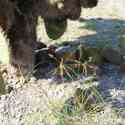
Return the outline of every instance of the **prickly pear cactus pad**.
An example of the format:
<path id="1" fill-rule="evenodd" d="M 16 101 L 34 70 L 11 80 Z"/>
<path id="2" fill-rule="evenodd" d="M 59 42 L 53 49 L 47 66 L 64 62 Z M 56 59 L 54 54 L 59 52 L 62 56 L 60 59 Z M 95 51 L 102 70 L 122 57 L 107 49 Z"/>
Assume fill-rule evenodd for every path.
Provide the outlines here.
<path id="1" fill-rule="evenodd" d="M 58 39 L 61 35 L 62 36 L 65 31 L 67 27 L 67 20 L 65 19 L 60 19 L 56 18 L 58 19 L 44 19 L 44 21 L 46 29 L 47 34 L 50 38 L 56 40 L 54 39 Z"/>

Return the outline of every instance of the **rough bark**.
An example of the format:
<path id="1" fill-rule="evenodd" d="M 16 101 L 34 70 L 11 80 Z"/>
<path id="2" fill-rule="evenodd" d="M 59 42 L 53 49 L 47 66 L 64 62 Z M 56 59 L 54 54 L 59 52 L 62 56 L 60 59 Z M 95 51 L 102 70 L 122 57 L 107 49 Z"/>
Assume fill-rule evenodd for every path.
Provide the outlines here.
<path id="1" fill-rule="evenodd" d="M 29 71 L 34 68 L 33 67 L 35 59 L 34 58 L 34 50 L 35 50 L 37 46 L 36 39 L 36 33 L 37 17 L 40 16 L 44 18 L 46 30 L 48 34 L 49 37 L 53 39 L 57 39 L 58 38 L 64 33 L 67 26 L 67 19 L 71 19 L 74 20 L 80 17 L 81 7 L 82 6 L 84 7 L 83 1 L 84 1 L 88 8 L 89 7 L 93 7 L 97 4 L 97 0 L 69 0 L 0 0 L 0 25 L 6 33 L 9 40 L 10 58 L 10 62 L 13 66 L 18 67 L 22 70 L 23 69 L 28 69 L 25 71 Z M 51 35 L 51 32 L 54 32 L 56 34 L 55 36 Z M 56 26 L 56 28 L 49 28 L 52 26 Z"/>

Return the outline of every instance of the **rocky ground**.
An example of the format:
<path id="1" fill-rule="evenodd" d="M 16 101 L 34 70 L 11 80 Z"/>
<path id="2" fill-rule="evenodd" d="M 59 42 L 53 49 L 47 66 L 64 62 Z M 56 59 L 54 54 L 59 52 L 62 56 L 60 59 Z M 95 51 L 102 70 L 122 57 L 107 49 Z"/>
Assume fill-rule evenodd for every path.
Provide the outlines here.
<path id="1" fill-rule="evenodd" d="M 6 87 L 9 93 L 0 96 L 0 125 L 125 125 L 125 79 L 124 50 L 124 44 L 125 22 L 125 0 L 112 0 L 108 1 L 104 0 L 100 0 L 98 7 L 91 10 L 90 9 L 84 10 L 81 17 L 78 21 L 74 22 L 69 22 L 69 26 L 67 32 L 60 39 L 56 41 L 52 41 L 48 39 L 43 29 L 43 25 L 38 26 L 38 37 L 44 41 L 48 44 L 54 44 L 58 45 L 63 46 L 62 42 L 75 43 L 73 42 L 79 43 L 78 42 L 87 44 L 87 46 L 93 46 L 97 48 L 101 48 L 101 54 L 105 57 L 107 63 L 97 66 L 96 75 L 94 74 L 87 76 L 83 74 L 77 74 L 76 78 L 68 80 L 64 78 L 62 79 L 49 74 L 49 77 L 42 76 L 41 80 L 33 77 L 28 81 L 23 78 L 19 79 L 8 75 L 4 71 L 3 77 L 5 79 L 0 78 L 2 82 L 2 80 L 6 83 Z M 101 109 L 95 113 L 96 108 L 91 110 L 91 113 L 85 110 L 80 110 L 83 109 L 78 106 L 78 112 L 76 109 L 74 114 L 69 114 L 68 111 L 63 112 L 62 110 L 68 105 L 68 109 L 72 110 L 74 104 L 75 97 L 77 97 L 77 92 L 79 89 L 84 91 L 92 86 L 92 88 L 95 88 L 91 90 L 93 93 L 89 103 L 93 103 L 93 98 L 100 102 L 95 105 L 100 105 Z M 107 55 L 107 50 L 102 54 L 102 50 L 108 47 L 110 50 Z M 80 106 L 85 108 L 83 102 L 78 100 Z M 41 38 L 40 34 L 44 34 Z M 49 71 L 47 68 L 47 76 Z M 42 67 L 41 69 L 43 74 Z"/>

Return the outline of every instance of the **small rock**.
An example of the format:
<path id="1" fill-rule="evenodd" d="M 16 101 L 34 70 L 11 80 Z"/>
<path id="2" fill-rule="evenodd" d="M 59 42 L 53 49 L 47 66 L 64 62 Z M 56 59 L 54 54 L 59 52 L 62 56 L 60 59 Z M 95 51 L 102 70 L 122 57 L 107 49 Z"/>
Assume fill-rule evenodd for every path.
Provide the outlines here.
<path id="1" fill-rule="evenodd" d="M 101 50 L 97 47 L 86 47 L 85 49 L 85 53 L 87 57 L 92 59 L 91 62 L 91 63 L 98 64 L 102 64 L 103 63 L 103 59 L 101 54 Z M 84 54 L 84 53 L 83 52 L 83 54 Z"/>
<path id="2" fill-rule="evenodd" d="M 15 89 L 11 86 L 6 86 L 7 93 L 9 93 Z"/>
<path id="3" fill-rule="evenodd" d="M 123 63 L 124 59 L 123 60 L 123 56 L 118 50 L 111 48 L 105 48 L 101 51 L 103 52 L 101 53 L 103 58 L 107 61 L 113 64 L 119 65 L 119 64 Z"/>
<path id="4" fill-rule="evenodd" d="M 123 64 L 120 64 L 120 71 L 123 73 L 125 73 L 125 63 L 121 63 Z"/>
<path id="5" fill-rule="evenodd" d="M 6 100 L 7 96 L 5 95 L 1 95 L 1 100 Z"/>

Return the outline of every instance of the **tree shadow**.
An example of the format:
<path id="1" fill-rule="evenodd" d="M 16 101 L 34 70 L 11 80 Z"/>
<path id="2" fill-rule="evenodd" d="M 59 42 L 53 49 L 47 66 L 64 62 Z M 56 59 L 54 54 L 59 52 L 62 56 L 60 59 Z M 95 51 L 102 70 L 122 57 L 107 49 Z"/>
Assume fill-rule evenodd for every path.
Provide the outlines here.
<path id="1" fill-rule="evenodd" d="M 124 20 L 114 19 L 104 19 L 100 18 L 94 19 L 86 19 L 80 18 L 79 21 L 80 24 L 79 29 L 83 30 L 86 29 L 92 31 L 94 31 L 94 34 L 90 35 L 84 35 L 79 37 L 75 40 L 71 42 L 71 44 L 75 43 L 80 44 L 81 42 L 89 44 L 95 46 L 98 44 L 98 46 L 102 47 L 105 45 L 110 45 L 117 46 L 119 45 L 120 37 L 125 34 L 125 22 Z M 113 107 L 114 106 L 122 108 L 125 108 L 125 83 L 124 74 L 120 72 L 119 67 L 115 65 L 109 64 L 105 64 L 100 66 L 102 72 L 101 76 L 97 76 L 99 77 L 99 82 L 98 89 L 105 101 L 110 103 Z M 62 43 L 63 45 L 67 45 L 70 44 L 69 42 L 65 41 L 66 42 Z M 49 68 L 47 72 L 49 72 L 50 68 Z M 45 72 L 44 70 L 44 72 L 43 75 Z M 59 45 L 61 46 L 61 44 Z"/>
<path id="2" fill-rule="evenodd" d="M 118 46 L 119 44 L 120 39 L 125 33 L 125 20 L 115 19 L 104 19 L 100 18 L 94 19 L 86 19 L 80 18 L 79 21 L 80 24 L 79 29 L 83 30 L 86 29 L 94 32 L 94 34 L 90 35 L 84 35 L 77 38 L 76 39 L 74 42 L 73 40 L 71 44 L 74 43 L 80 44 L 82 41 L 82 43 L 86 43 L 90 45 L 95 46 L 104 47 L 104 45 L 108 46 L 109 45 L 114 46 Z M 99 78 L 98 90 L 106 102 L 111 104 L 112 107 L 125 108 L 125 80 L 124 78 L 125 74 L 120 71 L 119 66 L 110 64 L 105 64 L 100 66 L 102 72 L 101 76 L 98 76 Z M 65 44 L 63 43 L 65 45 L 69 44 L 71 43 L 65 42 Z"/>
<path id="3" fill-rule="evenodd" d="M 120 71 L 118 66 L 110 64 L 105 64 L 101 66 L 101 69 L 103 73 L 101 77 L 100 76 L 98 83 L 99 81 L 98 87 L 97 85 L 98 90 L 100 93 L 100 94 L 104 99 L 104 101 L 111 105 L 113 107 L 121 108 L 125 108 L 125 81 L 124 77 L 125 75 L 121 72 Z"/>
<path id="4" fill-rule="evenodd" d="M 79 28 L 81 29 L 85 29 L 90 30 L 96 32 L 93 35 L 81 36 L 78 38 L 77 39 L 77 40 L 82 41 L 84 41 L 93 45 L 94 44 L 101 44 L 103 41 L 106 45 L 106 43 L 113 44 L 118 44 L 120 40 L 120 36 L 124 35 L 125 33 L 125 22 L 124 20 L 114 19 L 104 19 L 100 18 L 94 19 L 86 19 L 80 18 L 79 20 L 80 24 Z"/>
<path id="5" fill-rule="evenodd" d="M 109 45 L 116 46 L 114 45 L 118 46 L 120 41 L 121 35 L 122 37 L 125 33 L 125 20 L 113 19 L 101 19 L 103 18 L 97 19 L 88 19 L 86 20 L 82 18 L 80 18 L 79 21 L 81 24 L 80 29 L 85 29 L 83 28 L 90 30 L 95 31 L 95 34 L 91 35 L 84 36 L 80 36 L 80 37 L 76 39 L 79 41 L 84 41 L 84 42 L 92 45 L 96 45 L 97 44 L 102 47 L 107 44 L 107 46 Z M 110 102 L 111 105 L 114 106 L 122 108 L 125 108 L 125 83 L 124 74 L 120 72 L 119 67 L 114 65 L 109 64 L 105 64 L 100 67 L 103 73 L 99 81 L 99 85 L 98 87 L 100 92 L 107 102 Z"/>

